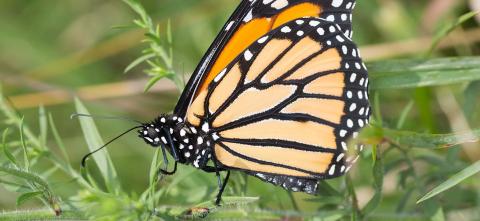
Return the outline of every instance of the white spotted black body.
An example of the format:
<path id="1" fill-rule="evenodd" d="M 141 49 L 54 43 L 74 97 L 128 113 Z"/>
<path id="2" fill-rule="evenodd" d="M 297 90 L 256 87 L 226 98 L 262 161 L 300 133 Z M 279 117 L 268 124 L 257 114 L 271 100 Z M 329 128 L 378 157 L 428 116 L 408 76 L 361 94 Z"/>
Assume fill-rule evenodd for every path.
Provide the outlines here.
<path id="1" fill-rule="evenodd" d="M 177 155 L 179 163 L 190 164 L 197 168 L 204 168 L 212 156 L 212 147 L 214 135 L 210 134 L 208 124 L 204 124 L 203 128 L 197 128 L 189 125 L 179 118 L 174 115 L 162 115 L 152 122 L 147 124 L 144 124 L 142 129 L 138 131 L 139 133 L 139 137 L 143 138 L 146 143 L 154 147 L 158 147 L 162 145 L 174 157 Z"/>

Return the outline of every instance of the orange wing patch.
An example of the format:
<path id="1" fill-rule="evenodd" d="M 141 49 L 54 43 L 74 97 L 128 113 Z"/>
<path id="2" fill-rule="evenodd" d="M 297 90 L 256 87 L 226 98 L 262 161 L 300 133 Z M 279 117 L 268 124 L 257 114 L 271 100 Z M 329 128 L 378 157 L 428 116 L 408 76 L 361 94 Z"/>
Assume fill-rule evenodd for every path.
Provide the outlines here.
<path id="1" fill-rule="evenodd" d="M 262 83 L 268 83 L 278 78 L 282 75 L 287 71 L 293 68 L 294 66 L 321 49 L 321 45 L 316 42 L 308 37 L 303 39 L 296 43 L 294 47 L 292 47 L 272 69 L 268 71 L 262 79 Z"/>
<path id="2" fill-rule="evenodd" d="M 252 88 L 244 92 L 227 108 L 215 119 L 212 125 L 215 127 L 219 127 L 227 123 L 265 111 L 270 109 L 274 107 L 291 96 L 295 92 L 296 86 L 290 85 L 275 85 L 264 90 L 260 90 Z"/>
<path id="3" fill-rule="evenodd" d="M 345 80 L 344 73 L 342 72 L 337 72 L 339 73 L 330 74 L 318 78 L 307 84 L 304 88 L 304 93 L 313 94 L 320 94 L 341 97 L 343 93 L 345 85 L 344 80 Z"/>
<path id="4" fill-rule="evenodd" d="M 281 165 L 284 165 L 309 171 L 316 173 L 324 173 L 327 169 L 333 157 L 333 153 L 316 152 L 300 150 L 296 149 L 273 146 L 256 146 L 246 145 L 234 143 L 224 142 L 223 144 L 232 150 L 245 156 L 262 161 L 269 162 Z M 293 159 L 292 156 L 296 156 Z M 219 161 L 220 160 L 222 162 L 220 157 Z"/>
<path id="5" fill-rule="evenodd" d="M 204 116 L 204 104 L 208 93 L 206 90 L 201 92 L 200 93 L 196 98 L 188 110 L 187 114 L 187 118 L 189 123 L 195 126 L 199 126 L 200 124 L 200 119 L 196 116 Z"/>
<path id="6" fill-rule="evenodd" d="M 230 70 L 221 81 L 214 90 L 209 101 L 209 109 L 210 113 L 213 113 L 217 111 L 217 110 L 231 95 L 235 89 L 240 80 L 241 76 L 241 74 L 239 64 L 235 64 Z"/>
<path id="7" fill-rule="evenodd" d="M 259 54 L 252 64 L 246 76 L 245 83 L 248 83 L 256 79 L 268 65 L 272 62 L 283 52 L 293 43 L 289 40 L 282 40 L 274 39 L 269 41 L 264 48 Z"/>
<path id="8" fill-rule="evenodd" d="M 284 113 L 298 113 L 310 115 L 317 118 L 326 120 L 336 124 L 340 124 L 342 115 L 344 114 L 343 111 L 345 105 L 344 101 L 327 99 L 307 98 L 300 98 L 286 106 L 281 112 Z"/>
<path id="9" fill-rule="evenodd" d="M 299 177 L 312 177 L 309 174 L 295 170 L 269 165 L 262 164 L 250 161 L 234 155 L 229 152 L 219 145 L 215 145 L 215 150 L 216 158 L 224 165 L 229 167 L 261 172 L 281 174 Z"/>
<path id="10" fill-rule="evenodd" d="M 287 9 L 281 13 L 277 15 L 277 16 L 272 27 L 272 29 L 274 29 L 288 22 L 299 18 L 306 17 L 318 17 L 322 12 L 322 8 L 317 5 L 310 3 L 302 3 L 297 5 L 296 5 Z"/>
<path id="11" fill-rule="evenodd" d="M 271 18 L 256 18 L 240 26 L 222 50 L 200 87 L 197 94 L 204 90 L 206 90 L 211 81 L 237 56 L 256 40 L 270 31 L 290 21 L 307 16 L 318 17 L 322 11 L 320 6 L 310 3 L 303 3 L 288 8 L 275 16 Z"/>
<path id="12" fill-rule="evenodd" d="M 325 148 L 336 149 L 336 139 L 333 127 L 316 123 L 311 121 L 304 122 L 270 119 L 256 122 L 240 127 L 220 132 L 221 137 L 233 139 L 251 139 L 254 134 L 256 139 L 276 139 L 300 143 Z"/>
<path id="13" fill-rule="evenodd" d="M 331 48 L 322 53 L 318 55 L 314 58 L 309 61 L 291 75 L 286 80 L 294 80 L 303 79 L 314 74 L 327 71 L 336 70 L 341 67 L 341 62 L 342 58 L 338 52 L 336 48 Z"/>

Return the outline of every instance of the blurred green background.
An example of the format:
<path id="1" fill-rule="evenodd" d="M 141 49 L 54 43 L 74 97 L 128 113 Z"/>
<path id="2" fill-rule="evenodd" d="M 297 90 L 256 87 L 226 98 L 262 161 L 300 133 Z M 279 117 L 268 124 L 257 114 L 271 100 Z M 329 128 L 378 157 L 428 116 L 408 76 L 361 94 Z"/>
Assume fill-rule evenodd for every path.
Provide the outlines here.
<path id="1" fill-rule="evenodd" d="M 80 167 L 81 157 L 88 152 L 78 121 L 68 118 L 75 110 L 72 97 L 78 96 L 93 114 L 126 116 L 142 121 L 148 121 L 160 114 L 171 111 L 179 94 L 173 83 L 162 79 L 147 93 L 142 92 L 148 79 L 143 70 L 148 67 L 142 64 L 124 75 L 125 67 L 138 57 L 147 45 L 141 43 L 143 32 L 131 23 L 137 16 L 124 2 L 116 0 L 95 1 L 91 0 L 0 0 L 0 77 L 3 93 L 33 131 L 39 131 L 38 108 L 42 104 L 52 115 L 75 169 Z M 467 166 L 480 159 L 478 142 L 447 149 L 430 150 L 414 149 L 407 154 L 419 156 L 438 163 L 426 162 L 415 158 L 410 168 L 398 155 L 389 155 L 383 163 L 399 161 L 384 176 L 382 202 L 374 212 L 373 219 L 408 219 L 417 220 L 432 219 L 440 205 L 447 220 L 479 220 L 480 200 L 480 183 L 477 175 L 434 199 L 437 203 L 419 205 L 414 202 L 432 188 Z M 396 58 L 424 58 L 436 33 L 465 13 L 480 10 L 478 0 L 467 1 L 453 0 L 373 0 L 358 2 L 354 15 L 354 41 L 360 46 L 365 62 L 380 61 Z M 394 128 L 407 105 L 413 105 L 401 129 L 423 133 L 446 133 L 480 127 L 479 101 L 480 81 L 447 86 L 410 89 L 376 91 L 383 126 Z M 159 25 L 162 35 L 167 26 L 167 20 L 171 21 L 173 40 L 173 64 L 175 72 L 187 78 L 239 1 L 229 0 L 146 0 L 141 1 L 149 14 Z M 254 203 L 253 208 L 309 212 L 334 211 L 338 203 L 334 199 L 308 196 L 302 193 L 290 195 L 282 189 L 233 172 L 233 179 L 224 196 L 235 195 L 260 196 L 260 201 Z M 108 147 L 123 188 L 129 194 L 140 193 L 149 185 L 148 172 L 154 151 L 132 132 Z M 211 199 L 216 190 L 216 176 L 198 171 L 186 166 L 180 166 L 176 178 L 168 178 L 159 185 L 179 181 L 159 204 L 170 205 L 193 205 Z M 480 16 L 463 23 L 450 34 L 428 58 L 475 56 L 480 55 Z M 372 156 L 368 150 L 351 173 L 352 183 L 356 190 L 359 208 L 363 208 L 375 192 L 372 174 Z M 49 180 L 55 193 L 65 201 L 79 192 L 80 188 L 63 173 L 55 173 Z M 32 201 L 16 207 L 16 194 L 0 185 L 0 211 L 43 207 L 39 201 Z M 117 121 L 96 120 L 97 125 L 104 140 L 111 138 L 133 125 Z M 411 168 L 415 168 L 418 177 L 428 173 L 428 179 L 421 182 L 426 185 L 420 189 L 411 175 Z M 345 188 L 344 178 L 328 182 L 333 187 Z M 49 166 L 41 163 L 32 169 L 41 174 Z M 246 178 L 248 183 L 246 192 L 241 192 Z M 48 144 L 55 146 L 54 138 L 48 138 Z M 10 136 L 13 140 L 18 139 L 18 132 Z M 2 130 L 8 126 L 3 122 L 0 126 Z"/>

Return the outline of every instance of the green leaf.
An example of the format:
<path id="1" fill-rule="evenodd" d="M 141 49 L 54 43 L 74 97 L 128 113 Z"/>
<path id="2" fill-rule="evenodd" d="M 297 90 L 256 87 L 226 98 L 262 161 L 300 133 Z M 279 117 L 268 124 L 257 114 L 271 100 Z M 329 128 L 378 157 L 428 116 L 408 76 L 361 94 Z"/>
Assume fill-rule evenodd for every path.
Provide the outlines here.
<path id="1" fill-rule="evenodd" d="M 20 128 L 20 138 L 23 151 L 24 161 L 24 168 L 28 171 L 30 167 L 30 163 L 29 158 L 27 153 L 27 149 L 26 142 L 24 136 L 24 118 L 21 119 Z"/>
<path id="2" fill-rule="evenodd" d="M 156 55 L 152 53 L 147 54 L 143 55 L 132 62 L 125 68 L 124 73 L 126 73 L 128 72 L 135 67 L 149 59 L 154 58 Z"/>
<path id="3" fill-rule="evenodd" d="M 376 90 L 384 90 L 412 88 L 445 85 L 474 81 L 480 79 L 480 57 L 455 57 L 451 58 L 419 59 L 390 60 L 386 61 L 376 62 L 368 64 L 369 73 L 371 84 L 371 89 Z"/>
<path id="4" fill-rule="evenodd" d="M 363 210 L 364 215 L 370 214 L 372 212 L 379 206 L 382 198 L 384 169 L 383 160 L 381 154 L 377 151 L 375 163 L 373 169 L 374 186 L 375 192 L 374 196 L 372 198 L 367 204 Z"/>
<path id="5" fill-rule="evenodd" d="M 24 179 L 24 180 L 38 184 L 44 188 L 45 189 L 49 189 L 49 186 L 47 182 L 41 177 L 31 172 L 13 167 L 8 166 L 4 166 L 0 165 L 0 171 L 3 172 L 7 173 L 13 176 Z"/>
<path id="6" fill-rule="evenodd" d="M 154 77 L 153 77 L 149 80 L 144 89 L 144 92 L 148 92 L 151 88 L 152 87 L 160 80 L 166 76 L 156 76 Z"/>
<path id="7" fill-rule="evenodd" d="M 403 126 L 406 120 L 408 115 L 413 107 L 414 103 L 413 101 L 410 101 L 404 109 L 401 114 L 397 122 L 396 129 L 401 129 Z"/>
<path id="8" fill-rule="evenodd" d="M 438 45 L 442 39 L 443 39 L 450 33 L 465 22 L 476 16 L 479 12 L 469 12 L 461 16 L 455 21 L 444 26 L 435 36 L 432 41 L 431 47 L 429 49 L 426 54 L 428 57 Z"/>
<path id="9" fill-rule="evenodd" d="M 44 193 L 41 191 L 33 191 L 35 192 L 30 192 L 24 193 L 18 197 L 16 201 L 16 205 L 19 206 L 23 204 L 25 202 L 29 200 L 42 194 Z"/>
<path id="10" fill-rule="evenodd" d="M 16 159 L 11 153 L 8 148 L 6 141 L 6 138 L 8 134 L 8 128 L 6 128 L 3 133 L 2 138 L 2 146 L 3 152 L 10 162 L 14 164 L 15 165 L 17 165 Z"/>
<path id="11" fill-rule="evenodd" d="M 444 182 L 430 191 L 417 201 L 417 204 L 429 199 L 451 188 L 455 186 L 464 180 L 474 175 L 479 172 L 480 172 L 480 161 L 477 161 L 477 162 L 473 164 L 454 175 Z"/>
<path id="12" fill-rule="evenodd" d="M 59 134 L 55 124 L 53 118 L 51 114 L 49 114 L 48 117 L 48 119 L 53 136 L 58 146 L 61 151 L 64 158 L 70 167 L 70 162 L 69 157 L 67 153 L 66 148 Z"/>
<path id="13" fill-rule="evenodd" d="M 120 193 L 121 188 L 117 175 L 116 171 L 108 153 L 107 150 L 103 149 L 92 156 L 99 169 L 106 185 L 109 191 L 115 193 Z M 89 149 L 92 152 L 103 145 L 104 143 L 92 118 L 79 118 L 80 124 L 86 141 Z M 86 108 L 78 98 L 75 98 L 76 113 L 89 114 L 88 110 Z"/>
<path id="14" fill-rule="evenodd" d="M 480 129 L 476 129 L 469 132 L 445 134 L 437 134 L 419 133 L 411 131 L 405 131 L 386 128 L 379 127 L 378 125 L 373 124 L 361 130 L 360 136 L 355 141 L 366 144 L 377 144 L 386 140 L 400 146 L 407 148 L 429 148 L 433 149 L 440 148 L 446 148 L 465 143 L 469 143 L 478 142 L 480 135 Z"/>
<path id="15" fill-rule="evenodd" d="M 148 19 L 148 15 L 144 8 L 139 1 L 135 0 L 123 0 L 123 2 L 124 2 L 141 17 L 143 21 L 149 20 Z M 149 24 L 144 24 L 147 25 Z"/>

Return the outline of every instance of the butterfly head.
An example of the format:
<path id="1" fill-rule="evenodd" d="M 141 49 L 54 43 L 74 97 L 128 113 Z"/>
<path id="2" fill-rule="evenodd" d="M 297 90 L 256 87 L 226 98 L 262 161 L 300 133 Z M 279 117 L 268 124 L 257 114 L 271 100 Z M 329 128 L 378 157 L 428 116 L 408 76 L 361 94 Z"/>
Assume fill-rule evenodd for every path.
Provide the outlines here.
<path id="1" fill-rule="evenodd" d="M 139 131 L 139 137 L 143 139 L 146 143 L 154 147 L 158 147 L 162 144 L 168 144 L 171 138 L 171 134 L 178 121 L 179 118 L 171 115 L 167 116 L 168 115 L 162 115 L 153 121 L 149 123 L 143 124 L 141 129 Z"/>

